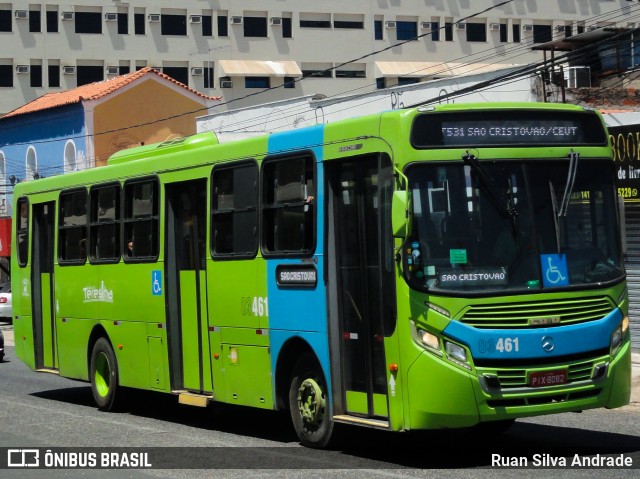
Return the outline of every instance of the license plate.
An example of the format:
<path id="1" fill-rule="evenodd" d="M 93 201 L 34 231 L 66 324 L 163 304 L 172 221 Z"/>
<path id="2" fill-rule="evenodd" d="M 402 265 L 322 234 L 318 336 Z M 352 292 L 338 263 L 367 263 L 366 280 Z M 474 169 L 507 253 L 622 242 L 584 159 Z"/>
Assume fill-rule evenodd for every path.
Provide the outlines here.
<path id="1" fill-rule="evenodd" d="M 529 385 L 532 387 L 544 387 L 558 385 L 567 383 L 567 370 L 556 370 L 554 371 L 534 372 L 530 373 L 529 378 Z"/>

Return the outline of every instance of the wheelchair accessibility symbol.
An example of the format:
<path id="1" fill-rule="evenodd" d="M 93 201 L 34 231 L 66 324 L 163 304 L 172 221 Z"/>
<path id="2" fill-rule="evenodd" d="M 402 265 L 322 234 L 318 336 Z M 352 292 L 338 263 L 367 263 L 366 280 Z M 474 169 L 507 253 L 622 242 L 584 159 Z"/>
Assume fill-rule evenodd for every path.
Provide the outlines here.
<path id="1" fill-rule="evenodd" d="M 152 294 L 155 295 L 162 295 L 162 278 L 161 271 L 159 270 L 153 270 L 152 273 Z"/>
<path id="2" fill-rule="evenodd" d="M 564 286 L 569 284 L 568 270 L 567 266 L 566 255 L 562 254 L 542 254 L 540 256 L 542 268 L 543 280 L 543 285 L 546 287 L 553 287 Z"/>

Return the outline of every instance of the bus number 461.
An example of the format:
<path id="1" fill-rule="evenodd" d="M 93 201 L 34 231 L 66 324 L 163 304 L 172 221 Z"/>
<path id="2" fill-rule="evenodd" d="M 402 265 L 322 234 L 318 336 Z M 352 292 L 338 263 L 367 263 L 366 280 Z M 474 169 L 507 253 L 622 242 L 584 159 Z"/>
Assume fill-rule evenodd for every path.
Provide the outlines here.
<path id="1" fill-rule="evenodd" d="M 483 339 L 479 341 L 479 347 L 480 353 L 492 353 L 496 351 L 502 353 L 519 352 L 519 337 L 511 338 L 503 338 L 501 337 L 496 340 L 492 339 L 487 340 Z"/>
<path id="2" fill-rule="evenodd" d="M 242 315 L 246 316 L 267 317 L 269 316 L 268 305 L 268 297 L 241 297 L 241 307 Z"/>

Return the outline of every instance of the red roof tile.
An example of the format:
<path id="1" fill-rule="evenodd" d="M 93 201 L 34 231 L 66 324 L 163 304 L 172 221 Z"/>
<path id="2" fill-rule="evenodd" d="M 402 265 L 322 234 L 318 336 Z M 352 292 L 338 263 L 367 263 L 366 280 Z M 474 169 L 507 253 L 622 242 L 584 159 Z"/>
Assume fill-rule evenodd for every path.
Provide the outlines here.
<path id="1" fill-rule="evenodd" d="M 190 92 L 204 99 L 213 100 L 220 100 L 222 97 L 215 97 L 207 96 L 189 87 L 167 75 L 156 70 L 150 67 L 145 67 L 135 72 L 115 77 L 107 80 L 96 82 L 61 92 L 48 93 L 16 109 L 5 114 L 0 119 L 20 115 L 26 114 L 89 100 L 94 100 L 102 98 L 124 87 L 149 74 L 154 74 L 181 87 Z"/>

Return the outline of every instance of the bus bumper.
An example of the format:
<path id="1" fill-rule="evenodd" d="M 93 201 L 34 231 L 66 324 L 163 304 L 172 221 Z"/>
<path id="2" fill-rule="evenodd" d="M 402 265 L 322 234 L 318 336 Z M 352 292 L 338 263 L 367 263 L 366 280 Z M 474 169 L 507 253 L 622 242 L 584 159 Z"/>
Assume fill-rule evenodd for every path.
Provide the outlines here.
<path id="1" fill-rule="evenodd" d="M 602 407 L 611 409 L 629 404 L 631 389 L 631 359 L 630 342 L 628 338 L 612 361 L 609 356 L 599 357 L 591 361 L 594 367 L 606 364 L 606 374 L 597 379 L 583 380 L 557 386 L 533 388 L 529 387 L 499 388 L 489 391 L 483 385 L 481 379 L 484 374 L 496 375 L 499 371 L 488 368 L 466 371 L 428 353 L 421 354 L 408 371 L 407 381 L 410 410 L 407 418 L 407 429 L 456 428 L 473 426 L 481 422 L 485 422 L 583 410 Z M 532 372 L 554 369 L 553 364 L 528 368 L 519 368 L 525 378 Z"/>

